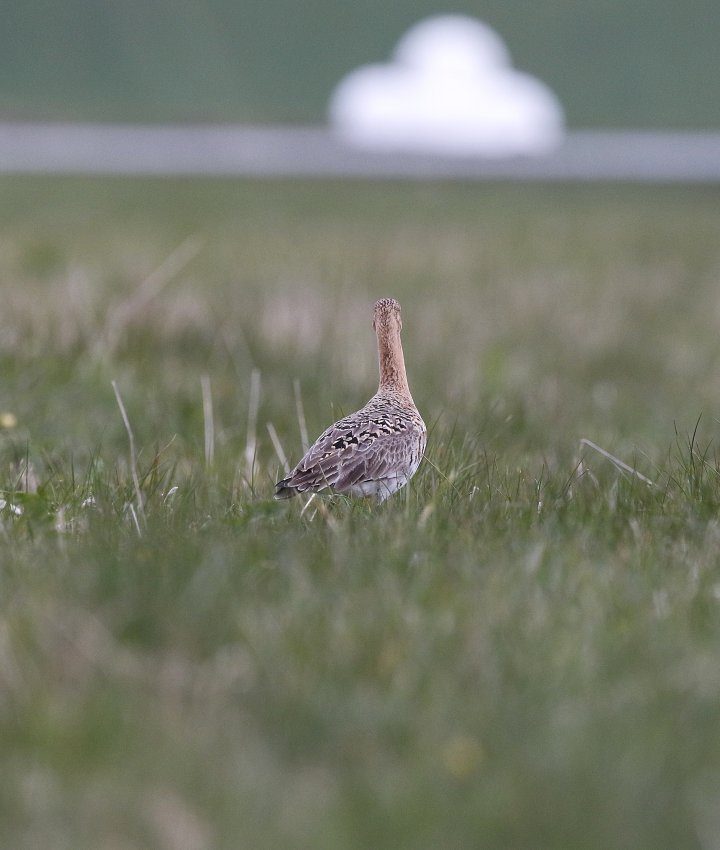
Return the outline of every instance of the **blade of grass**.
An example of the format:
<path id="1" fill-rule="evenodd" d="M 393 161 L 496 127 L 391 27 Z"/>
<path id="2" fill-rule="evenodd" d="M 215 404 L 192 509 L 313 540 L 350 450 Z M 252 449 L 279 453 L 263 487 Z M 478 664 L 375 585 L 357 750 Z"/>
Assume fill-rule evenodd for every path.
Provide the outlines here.
<path id="1" fill-rule="evenodd" d="M 133 483 L 137 502 L 138 512 L 145 522 L 144 505 L 138 477 L 135 444 L 134 436 L 126 410 L 116 381 L 112 379 L 112 385 L 128 437 L 129 443 L 129 450 L 130 466 Z M 137 518 L 135 518 L 136 523 L 137 525 Z"/>
<path id="2" fill-rule="evenodd" d="M 588 439 L 582 438 L 580 441 L 580 446 L 586 446 L 592 449 L 611 462 L 621 471 L 629 473 L 650 486 L 654 487 L 655 483 L 650 479 L 626 463 Z"/>
<path id="3" fill-rule="evenodd" d="M 284 470 L 286 475 L 289 474 L 290 468 L 284 451 L 274 426 L 271 422 L 267 422 L 266 426 L 278 458 Z"/>
<path id="4" fill-rule="evenodd" d="M 309 445 L 308 430 L 307 432 L 306 422 L 302 400 L 300 382 L 298 378 L 294 378 L 293 385 L 297 415 L 303 452 L 303 456 L 308 451 Z"/>
<path id="5" fill-rule="evenodd" d="M 201 386 L 203 407 L 204 431 L 205 465 L 207 469 L 212 466 L 214 462 L 215 442 L 215 436 L 213 406 L 210 379 L 206 373 L 201 376 Z"/>
<path id="6" fill-rule="evenodd" d="M 251 481 L 255 478 L 253 474 L 256 454 L 257 438 L 256 432 L 257 426 L 257 419 L 260 396 L 261 378 L 260 371 L 255 367 L 251 373 L 250 389 L 248 407 L 248 413 L 246 443 L 244 455 L 246 468 L 246 478 Z"/>

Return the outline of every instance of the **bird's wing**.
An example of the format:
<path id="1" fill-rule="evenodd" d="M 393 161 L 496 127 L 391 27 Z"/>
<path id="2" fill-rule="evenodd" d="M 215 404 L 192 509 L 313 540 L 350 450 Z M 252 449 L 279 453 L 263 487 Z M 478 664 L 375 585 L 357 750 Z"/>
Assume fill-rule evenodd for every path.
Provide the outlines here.
<path id="1" fill-rule="evenodd" d="M 330 487 L 342 491 L 356 484 L 368 481 L 376 481 L 396 476 L 398 470 L 406 466 L 408 456 L 414 454 L 418 459 L 424 449 L 424 433 L 414 431 L 376 414 L 359 411 L 334 424 L 323 433 L 287 478 L 279 483 L 278 487 L 290 487 L 300 492 Z"/>
<path id="2" fill-rule="evenodd" d="M 406 471 L 412 466 L 417 466 L 424 449 L 424 441 L 418 431 L 389 434 L 383 433 L 373 441 L 359 447 L 353 455 L 344 460 L 338 471 L 338 475 L 334 487 L 341 492 L 355 485 L 368 482 L 381 482 L 400 477 L 407 478 Z"/>

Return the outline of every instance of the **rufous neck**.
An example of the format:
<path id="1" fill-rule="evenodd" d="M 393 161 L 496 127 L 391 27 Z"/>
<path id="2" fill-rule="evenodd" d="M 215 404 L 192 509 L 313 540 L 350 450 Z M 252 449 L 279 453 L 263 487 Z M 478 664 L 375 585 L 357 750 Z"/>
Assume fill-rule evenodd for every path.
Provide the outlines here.
<path id="1" fill-rule="evenodd" d="M 380 381 L 379 391 L 388 390 L 402 394 L 412 401 L 407 378 L 399 328 L 379 328 L 377 336 L 379 361 Z"/>

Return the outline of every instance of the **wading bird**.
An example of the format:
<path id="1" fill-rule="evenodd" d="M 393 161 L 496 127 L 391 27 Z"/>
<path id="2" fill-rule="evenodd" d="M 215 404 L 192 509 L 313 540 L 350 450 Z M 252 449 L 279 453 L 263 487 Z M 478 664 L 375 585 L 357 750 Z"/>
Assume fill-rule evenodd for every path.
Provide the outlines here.
<path id="1" fill-rule="evenodd" d="M 299 493 L 329 490 L 347 495 L 374 497 L 380 503 L 404 486 L 417 470 L 423 455 L 427 439 L 427 429 L 413 401 L 408 384 L 401 341 L 400 304 L 393 298 L 384 298 L 375 303 L 373 326 L 377 336 L 380 378 L 378 391 L 363 408 L 343 418 L 324 431 L 288 476 L 276 484 L 275 499 L 287 499 Z"/>

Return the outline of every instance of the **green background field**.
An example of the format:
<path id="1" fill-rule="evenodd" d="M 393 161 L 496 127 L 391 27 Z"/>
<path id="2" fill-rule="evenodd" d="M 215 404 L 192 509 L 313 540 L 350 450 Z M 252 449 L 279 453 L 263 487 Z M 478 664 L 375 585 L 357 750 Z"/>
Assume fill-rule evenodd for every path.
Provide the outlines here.
<path id="1" fill-rule="evenodd" d="M 385 60 L 402 32 L 428 14 L 451 11 L 471 14 L 494 26 L 506 41 L 518 67 L 543 79 L 560 95 L 571 127 L 703 128 L 720 126 L 720 99 L 717 90 L 720 7 L 715 0 L 636 0 L 632 4 L 608 0 L 462 0 L 456 3 L 401 0 L 390 4 L 379 0 L 284 2 L 209 0 L 199 3 L 159 0 L 149 3 L 108 0 L 11 0 L 3 5 L 0 33 L 0 118 L 172 121 L 322 122 L 328 96 L 339 79 L 358 64 Z"/>
<path id="2" fill-rule="evenodd" d="M 345 850 L 710 848 L 717 845 L 720 804 L 720 465 L 716 446 L 720 406 L 720 194 L 716 188 L 494 184 L 9 177 L 0 177 L 0 845 L 17 850 Z M 485 20 L 506 39 L 517 67 L 541 77 L 561 96 L 571 127 L 711 128 L 720 126 L 717 72 L 720 8 L 714 0 L 607 2 L 347 3 L 11 1 L 0 15 L 0 120 L 321 122 L 334 83 L 358 64 L 386 59 L 400 34 L 425 14 L 464 11 Z M 332 420 L 366 402 L 378 380 L 371 304 L 389 294 L 401 300 L 410 386 L 430 429 L 427 457 L 408 489 L 379 508 L 338 497 L 311 504 L 272 502 L 273 483 L 301 456 L 303 421 L 312 439 Z"/>
<path id="3" fill-rule="evenodd" d="M 720 700 L 720 475 L 716 447 L 720 392 L 720 199 L 716 190 L 615 187 L 479 186 L 321 182 L 2 178 L 0 190 L 0 495 L 7 503 L 0 513 L 0 829 L 3 845 L 18 850 L 234 850 L 239 847 L 317 850 L 475 848 L 708 848 L 717 836 Z M 410 387 L 431 429 L 427 459 L 407 490 L 379 508 L 338 498 L 319 510 L 271 500 L 273 482 L 283 472 L 267 424 L 292 462 L 302 452 L 294 382 L 298 383 L 310 435 L 369 398 L 377 378 L 371 311 L 373 299 L 390 294 L 402 301 Z M 112 387 L 115 380 L 134 433 L 139 493 L 134 484 L 128 438 Z M 654 483 L 623 471 L 582 441 L 590 439 Z M 261 382 L 256 428 L 250 423 L 252 374 Z"/>

